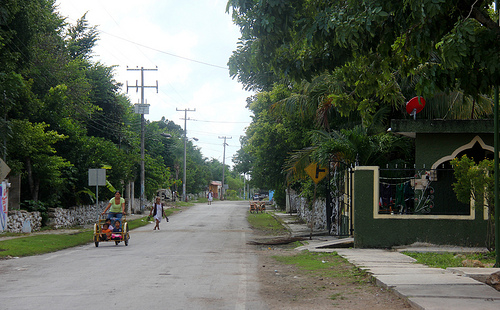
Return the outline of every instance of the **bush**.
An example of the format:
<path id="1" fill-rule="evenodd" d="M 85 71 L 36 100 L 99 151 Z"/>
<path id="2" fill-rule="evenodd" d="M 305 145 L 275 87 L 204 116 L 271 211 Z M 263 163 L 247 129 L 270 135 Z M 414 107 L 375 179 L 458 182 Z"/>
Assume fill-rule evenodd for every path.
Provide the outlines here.
<path id="1" fill-rule="evenodd" d="M 225 194 L 225 200 L 239 200 L 238 195 L 237 197 L 237 192 L 234 190 L 227 190 L 227 192 Z"/>

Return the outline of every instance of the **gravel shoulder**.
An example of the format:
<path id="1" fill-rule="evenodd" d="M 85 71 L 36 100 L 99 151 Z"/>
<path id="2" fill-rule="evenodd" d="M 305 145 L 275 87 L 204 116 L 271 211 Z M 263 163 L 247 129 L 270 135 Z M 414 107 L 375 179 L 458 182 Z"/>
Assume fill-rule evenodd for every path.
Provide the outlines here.
<path id="1" fill-rule="evenodd" d="M 406 301 L 400 298 L 390 291 L 378 287 L 370 281 L 369 275 L 356 272 L 357 268 L 339 256 L 332 254 L 330 260 L 337 260 L 333 274 L 343 274 L 347 276 L 336 276 L 329 272 L 313 272 L 301 269 L 296 264 L 286 264 L 277 260 L 274 256 L 293 256 L 300 253 L 289 245 L 273 246 L 255 246 L 259 259 L 258 277 L 261 285 L 261 296 L 271 309 L 379 309 L 383 310 L 404 309 L 412 308 Z M 356 275 L 351 275 L 353 270 Z"/>

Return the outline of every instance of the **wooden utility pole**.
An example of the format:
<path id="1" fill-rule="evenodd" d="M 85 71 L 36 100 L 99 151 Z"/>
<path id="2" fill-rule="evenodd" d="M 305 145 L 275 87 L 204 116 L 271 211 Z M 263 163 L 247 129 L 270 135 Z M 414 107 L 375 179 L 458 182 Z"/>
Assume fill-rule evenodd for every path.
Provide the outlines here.
<path id="1" fill-rule="evenodd" d="M 156 88 L 158 94 L 158 81 L 156 81 L 156 86 L 144 86 L 144 71 L 158 71 L 158 68 L 152 69 L 145 69 L 142 67 L 140 68 L 131 69 L 127 68 L 127 71 L 141 71 L 141 85 L 139 85 L 136 79 L 136 86 L 129 86 L 127 80 L 127 94 L 129 88 L 136 88 L 136 92 L 141 88 L 141 103 L 136 105 L 135 106 L 135 113 L 141 114 L 141 165 L 140 178 L 141 182 L 140 205 L 140 211 L 143 212 L 144 210 L 145 178 L 145 173 L 144 158 L 145 160 L 144 151 L 145 122 L 144 114 L 149 114 L 149 104 L 145 104 L 144 99 L 144 88 Z"/>
<path id="2" fill-rule="evenodd" d="M 219 136 L 218 138 L 220 139 L 224 139 L 224 143 L 223 144 L 224 147 L 223 152 L 223 157 L 222 176 L 222 183 L 221 196 L 220 200 L 224 200 L 225 190 L 224 186 L 225 186 L 224 180 L 225 176 L 225 153 L 226 145 L 229 145 L 226 143 L 226 139 L 232 139 L 232 137 L 228 137 L 224 136 L 223 137 Z"/>
<path id="3" fill-rule="evenodd" d="M 183 111 L 185 112 L 184 123 L 184 149 L 183 178 L 183 182 L 182 186 L 183 188 L 182 201 L 186 202 L 186 154 L 187 134 L 186 121 L 187 123 L 187 112 L 194 112 L 197 110 L 195 109 L 191 110 L 187 108 L 188 109 L 177 109 L 176 107 L 176 111 Z"/>

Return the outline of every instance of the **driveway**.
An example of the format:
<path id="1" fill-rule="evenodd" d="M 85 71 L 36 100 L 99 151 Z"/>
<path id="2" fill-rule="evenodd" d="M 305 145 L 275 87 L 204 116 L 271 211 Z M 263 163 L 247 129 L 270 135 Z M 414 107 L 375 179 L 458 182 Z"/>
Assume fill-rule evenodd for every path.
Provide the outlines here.
<path id="1" fill-rule="evenodd" d="M 252 247 L 246 244 L 252 233 L 246 221 L 247 202 L 214 201 L 211 206 L 199 204 L 171 217 L 169 222 L 162 221 L 160 231 L 153 231 L 153 224 L 132 231 L 129 246 L 122 244 L 116 245 L 112 242 L 103 242 L 96 248 L 92 242 L 87 245 L 39 256 L 0 261 L 0 309 L 11 309 L 171 309 L 266 309 L 258 294 L 257 268 L 258 258 Z"/>

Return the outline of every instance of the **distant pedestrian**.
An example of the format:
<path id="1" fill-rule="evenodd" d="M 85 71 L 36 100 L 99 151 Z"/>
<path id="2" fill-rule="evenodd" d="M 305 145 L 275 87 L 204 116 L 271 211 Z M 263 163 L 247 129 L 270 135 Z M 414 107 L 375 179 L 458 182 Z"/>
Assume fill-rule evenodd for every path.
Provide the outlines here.
<path id="1" fill-rule="evenodd" d="M 213 199 L 213 195 L 212 191 L 209 191 L 208 196 L 207 194 L 208 201 L 208 205 L 211 205 Z"/>
<path id="2" fill-rule="evenodd" d="M 154 217 L 155 221 L 155 226 L 153 230 L 160 229 L 159 225 L 161 221 L 165 214 L 164 211 L 163 207 L 164 207 L 163 203 L 161 203 L 161 198 L 156 196 L 156 200 L 150 212 L 150 217 L 151 215 Z M 169 221 L 167 216 L 165 216 L 167 222 Z"/>

